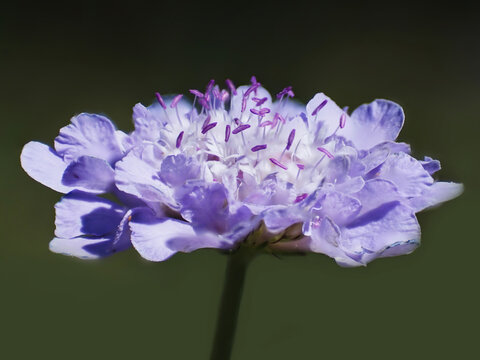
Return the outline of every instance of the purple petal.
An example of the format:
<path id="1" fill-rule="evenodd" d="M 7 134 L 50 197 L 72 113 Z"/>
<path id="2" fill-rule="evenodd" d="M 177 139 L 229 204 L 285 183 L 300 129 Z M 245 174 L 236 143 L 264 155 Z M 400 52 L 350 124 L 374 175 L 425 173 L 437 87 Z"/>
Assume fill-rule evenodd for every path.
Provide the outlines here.
<path id="1" fill-rule="evenodd" d="M 203 185 L 186 186 L 182 189 L 177 198 L 181 206 L 181 214 L 186 220 L 192 223 L 195 228 L 212 231 L 220 234 L 228 230 L 226 221 L 229 214 L 229 209 L 227 197 L 227 191 L 223 185 L 219 183 L 215 183 L 203 186 Z"/>
<path id="2" fill-rule="evenodd" d="M 384 204 L 403 199 L 403 197 L 399 194 L 398 189 L 392 182 L 384 179 L 373 179 L 366 182 L 363 188 L 359 192 L 353 195 L 362 203 L 362 212 L 359 214 L 361 215 L 374 209 Z"/>
<path id="3" fill-rule="evenodd" d="M 68 164 L 64 162 L 62 158 L 58 156 L 53 149 L 46 145 L 41 143 L 32 141 L 26 144 L 23 149 L 20 157 L 22 167 L 30 177 L 44 185 L 54 190 L 62 193 L 66 193 L 72 190 L 72 188 L 63 184 L 62 183 L 63 174 Z"/>
<path id="4" fill-rule="evenodd" d="M 439 205 L 439 204 L 452 199 L 460 195 L 463 191 L 463 185 L 461 184 L 450 182 L 436 182 L 427 188 L 420 196 L 410 199 L 409 200 L 409 205 L 417 212 L 433 206 Z"/>
<path id="5" fill-rule="evenodd" d="M 56 216 L 55 221 L 56 228 L 55 235 L 60 238 L 72 238 L 83 235 L 96 236 L 103 236 L 115 232 L 125 212 L 123 208 L 110 201 L 91 194 L 78 191 L 73 191 L 62 198 L 62 200 L 55 205 Z"/>
<path id="6" fill-rule="evenodd" d="M 268 230 L 273 233 L 278 233 L 284 230 L 290 226 L 295 224 L 304 222 L 308 215 L 300 206 L 286 206 L 288 207 L 274 208 L 270 208 L 264 211 L 261 215 L 263 219 L 265 225 Z"/>
<path id="7" fill-rule="evenodd" d="M 200 173 L 200 167 L 196 161 L 192 158 L 188 158 L 182 154 L 177 155 L 172 155 L 167 157 L 162 161 L 160 173 L 160 178 L 167 184 L 173 186 L 180 186 L 185 184 L 187 180 L 191 180 L 199 178 Z"/>
<path id="8" fill-rule="evenodd" d="M 418 161 L 412 157 L 404 153 L 400 153 L 396 154 L 391 154 L 383 164 L 374 176 L 391 181 L 395 184 L 399 191 L 399 193 L 405 196 L 419 196 L 425 188 L 433 183 L 433 179 Z"/>
<path id="9" fill-rule="evenodd" d="M 62 177 L 62 182 L 64 185 L 82 189 L 93 192 L 98 193 L 108 192 L 112 190 L 114 186 L 114 171 L 110 165 L 104 160 L 88 156 L 83 156 L 69 164 Z"/>
<path id="10" fill-rule="evenodd" d="M 71 119 L 71 124 L 61 129 L 59 135 L 55 140 L 55 148 L 58 154 L 68 161 L 75 160 L 82 156 L 90 156 L 105 160 L 111 164 L 121 158 L 122 154 L 115 132 L 115 127 L 109 119 L 100 115 L 83 113 Z"/>
<path id="11" fill-rule="evenodd" d="M 158 174 L 158 167 L 160 169 L 161 159 L 157 159 L 157 164 L 154 163 L 155 158 L 148 162 L 141 157 L 150 149 L 146 148 L 136 148 L 131 151 L 120 161 L 116 164 L 115 171 L 115 181 L 118 188 L 122 191 L 140 198 L 147 201 L 163 201 L 171 205 L 173 193 L 172 189 L 161 181 Z"/>
<path id="12" fill-rule="evenodd" d="M 78 237 L 74 238 L 55 238 L 50 242 L 49 247 L 52 252 L 88 260 L 91 259 L 97 259 L 111 255 L 115 252 L 113 249 L 113 242 L 111 238 L 91 238 Z"/>
<path id="13" fill-rule="evenodd" d="M 394 141 L 397 137 L 403 125 L 404 119 L 404 114 L 402 108 L 396 103 L 386 100 L 379 99 L 369 104 L 360 105 L 351 115 L 351 121 L 347 123 L 345 127 L 338 133 L 341 135 L 354 142 L 357 148 L 362 149 L 368 149 L 380 143 L 387 141 Z"/>
<path id="14" fill-rule="evenodd" d="M 226 244 L 221 238 L 213 234 L 203 233 L 198 235 L 192 226 L 186 222 L 168 218 L 158 219 L 149 209 L 135 213 L 130 222 L 130 227 L 132 232 L 131 239 L 133 245 L 143 258 L 152 261 L 162 261 L 167 259 L 178 251 L 188 252 L 207 247 L 212 248 L 225 248 Z"/>
<path id="15" fill-rule="evenodd" d="M 440 170 L 441 168 L 441 166 L 440 161 L 432 159 L 432 158 L 425 156 L 424 160 L 420 162 L 424 169 L 431 175 Z"/>
<path id="16" fill-rule="evenodd" d="M 360 201 L 353 197 L 336 191 L 330 191 L 320 197 L 319 201 L 313 205 L 312 212 L 313 215 L 320 215 L 327 216 L 337 224 L 342 225 L 351 219 L 359 213 L 362 207 Z"/>
<path id="17" fill-rule="evenodd" d="M 384 142 L 375 146 L 368 151 L 361 151 L 361 162 L 364 166 L 364 172 L 367 173 L 382 164 L 387 159 L 390 154 L 402 152 L 408 154 L 410 153 L 410 145 L 403 143 L 388 142 Z"/>
<path id="18" fill-rule="evenodd" d="M 387 256 L 391 255 L 390 248 L 399 246 L 401 244 L 414 246 L 403 246 L 396 249 L 395 255 L 405 254 L 411 252 L 420 243 L 420 228 L 416 218 L 412 209 L 398 202 L 393 202 L 382 205 L 378 208 L 371 211 L 355 221 L 342 231 L 342 245 L 345 250 L 354 253 L 363 250 L 365 254 L 362 260 L 364 264 L 378 257 L 382 257 L 382 252 L 386 252 L 383 256 Z"/>

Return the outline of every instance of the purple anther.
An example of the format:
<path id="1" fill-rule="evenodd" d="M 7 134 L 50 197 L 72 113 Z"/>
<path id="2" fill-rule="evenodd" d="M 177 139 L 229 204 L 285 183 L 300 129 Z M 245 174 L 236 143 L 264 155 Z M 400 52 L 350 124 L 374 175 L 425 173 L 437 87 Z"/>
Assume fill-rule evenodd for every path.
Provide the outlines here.
<path id="1" fill-rule="evenodd" d="M 180 95 L 175 96 L 170 105 L 171 108 L 175 108 L 181 99 L 182 99 L 183 95 L 182 94 L 178 94 Z"/>
<path id="2" fill-rule="evenodd" d="M 227 124 L 226 126 L 225 133 L 225 142 L 229 142 L 228 141 L 230 137 L 231 132 L 231 128 L 230 125 Z"/>
<path id="3" fill-rule="evenodd" d="M 257 82 L 253 84 L 246 90 L 246 92 L 244 94 L 244 98 L 246 98 L 261 85 L 261 84 Z"/>
<path id="4" fill-rule="evenodd" d="M 200 98 L 203 98 L 204 96 L 204 94 L 199 91 L 195 89 L 190 89 L 189 92 L 194 95 Z"/>
<path id="5" fill-rule="evenodd" d="M 228 92 L 229 91 L 223 90 L 222 89 L 221 96 L 221 101 L 223 102 L 227 101 L 230 95 Z"/>
<path id="6" fill-rule="evenodd" d="M 220 92 L 216 86 L 212 91 L 214 96 L 217 100 L 221 101 L 221 96 Z"/>
<path id="7" fill-rule="evenodd" d="M 272 111 L 268 108 L 263 108 L 261 109 L 260 110 L 260 114 L 259 114 L 260 116 L 264 116 Z"/>
<path id="8" fill-rule="evenodd" d="M 202 130 L 204 128 L 210 123 L 211 117 L 209 114 L 206 119 L 205 118 L 204 122 L 202 126 Z"/>
<path id="9" fill-rule="evenodd" d="M 292 129 L 290 133 L 287 141 L 286 150 L 289 150 L 294 140 L 295 136 L 295 129 Z"/>
<path id="10" fill-rule="evenodd" d="M 265 121 L 261 123 L 260 122 L 259 127 L 265 127 L 273 124 L 273 122 L 271 121 Z"/>
<path id="11" fill-rule="evenodd" d="M 213 79 L 211 79 L 208 83 L 206 87 L 206 91 L 204 92 L 208 93 L 212 90 L 215 83 L 215 80 Z"/>
<path id="12" fill-rule="evenodd" d="M 292 90 L 288 90 L 290 91 L 287 91 L 287 96 L 288 96 L 292 98 L 295 96 L 294 92 Z"/>
<path id="13" fill-rule="evenodd" d="M 236 134 L 241 132 L 251 127 L 249 126 L 251 125 L 245 124 L 243 125 L 241 125 L 236 128 L 231 132 L 234 134 Z"/>
<path id="14" fill-rule="evenodd" d="M 277 120 L 281 121 L 284 125 L 286 122 L 285 118 L 281 115 L 282 114 L 277 113 L 277 118 L 278 118 Z"/>
<path id="15" fill-rule="evenodd" d="M 202 128 L 202 134 L 204 134 L 208 132 L 210 130 L 214 128 L 217 124 L 217 122 L 213 122 L 215 123 L 211 123 L 206 126 Z"/>
<path id="16" fill-rule="evenodd" d="M 265 144 L 260 144 L 262 145 L 257 145 L 251 148 L 251 151 L 254 152 L 255 152 L 266 149 L 267 147 L 267 145 Z"/>
<path id="17" fill-rule="evenodd" d="M 269 159 L 274 165 L 278 166 L 283 169 L 286 170 L 288 169 L 285 165 L 281 163 L 277 160 L 274 158 L 269 158 Z"/>
<path id="18" fill-rule="evenodd" d="M 267 97 L 261 98 L 253 97 L 252 99 L 256 104 L 256 106 L 260 106 L 264 104 L 267 100 Z"/>
<path id="19" fill-rule="evenodd" d="M 230 90 L 233 95 L 237 95 L 237 91 L 233 83 L 230 79 L 226 79 L 226 83 Z"/>
<path id="20" fill-rule="evenodd" d="M 162 97 L 159 92 L 156 92 L 155 95 L 157 99 L 157 100 L 164 110 L 167 107 Z"/>
<path id="21" fill-rule="evenodd" d="M 242 99 L 242 105 L 241 112 L 243 113 L 245 111 L 247 103 L 247 97 L 244 96 Z"/>
<path id="22" fill-rule="evenodd" d="M 296 197 L 295 201 L 293 202 L 296 203 L 303 201 L 308 195 L 307 193 L 306 193 L 304 193 Z"/>
<path id="23" fill-rule="evenodd" d="M 346 115 L 345 113 L 341 113 L 343 114 L 341 115 L 339 124 L 340 128 L 344 128 L 346 123 Z"/>
<path id="24" fill-rule="evenodd" d="M 276 95 L 277 99 L 279 99 L 283 97 L 285 95 L 290 91 L 291 91 L 292 88 L 293 87 L 289 86 L 285 88 Z"/>
<path id="25" fill-rule="evenodd" d="M 299 163 L 295 164 L 297 165 L 298 169 L 303 170 L 305 167 L 305 165 Z"/>
<path id="26" fill-rule="evenodd" d="M 312 116 L 318 115 L 316 114 L 327 104 L 328 100 L 326 99 L 320 103 L 315 109 L 312 113 Z"/>
<path id="27" fill-rule="evenodd" d="M 321 151 L 323 153 L 329 158 L 331 159 L 335 157 L 329 152 L 329 151 L 322 147 L 318 147 L 317 150 Z"/>
<path id="28" fill-rule="evenodd" d="M 199 98 L 198 101 L 201 106 L 208 110 L 210 109 L 209 103 L 208 102 L 204 96 L 203 98 Z"/>
<path id="29" fill-rule="evenodd" d="M 306 125 L 307 123 L 308 125 L 308 119 L 305 113 L 303 111 L 302 113 L 301 111 L 300 116 Z"/>
<path id="30" fill-rule="evenodd" d="M 234 118 L 234 121 L 237 126 L 241 123 L 240 122 L 239 118 Z"/>
<path id="31" fill-rule="evenodd" d="M 272 127 L 274 127 L 278 124 L 279 118 L 280 115 L 277 113 L 275 113 L 273 120 Z"/>
<path id="32" fill-rule="evenodd" d="M 176 147 L 177 149 L 181 146 L 182 138 L 183 140 L 184 131 L 181 131 L 178 136 L 176 140 Z"/>
<path id="33" fill-rule="evenodd" d="M 260 115 L 260 110 L 256 109 L 252 109 L 254 108 L 250 109 L 250 112 L 256 115 Z"/>
<path id="34" fill-rule="evenodd" d="M 252 76 L 251 78 L 251 82 L 252 84 L 256 84 L 257 82 L 257 80 L 255 76 Z"/>

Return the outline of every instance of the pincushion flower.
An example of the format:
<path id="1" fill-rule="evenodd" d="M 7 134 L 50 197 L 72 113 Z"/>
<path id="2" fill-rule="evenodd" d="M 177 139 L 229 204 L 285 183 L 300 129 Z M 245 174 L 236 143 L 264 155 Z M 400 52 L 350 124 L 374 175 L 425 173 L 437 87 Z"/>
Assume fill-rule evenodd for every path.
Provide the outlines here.
<path id="1" fill-rule="evenodd" d="M 72 124 L 62 129 L 55 142 L 55 150 L 35 142 L 27 144 L 22 153 L 22 167 L 36 180 L 60 192 L 70 192 L 57 206 L 57 237 L 51 244 L 62 253 L 85 256 L 93 246 L 84 242 L 96 237 L 100 243 L 111 244 L 107 251 L 94 253 L 96 258 L 133 245 L 143 258 L 161 262 L 177 252 L 188 252 L 205 247 L 233 250 L 241 244 L 274 252 L 316 252 L 328 255 L 344 266 L 362 266 L 377 258 L 410 253 L 420 244 L 420 228 L 415 216 L 417 212 L 455 197 L 462 192 L 462 184 L 435 181 L 432 176 L 440 167 L 440 162 L 427 157 L 421 162 L 411 156 L 409 144 L 395 142 L 404 122 L 404 113 L 400 106 L 388 100 L 377 100 L 359 107 L 350 114 L 323 93 L 316 94 L 305 106 L 293 100 L 294 94 L 291 87 L 284 88 L 274 99 L 253 77 L 252 84 L 236 88 L 230 80 L 226 82 L 228 90 L 222 89 L 211 80 L 204 92 L 192 88 L 193 102 L 189 103 L 180 94 L 166 99 L 157 93 L 157 101 L 148 108 L 138 103 L 134 108 L 134 131 L 129 134 L 118 131 L 107 118 L 97 115 L 82 114 L 72 119 Z M 92 195 L 107 192 L 124 200 L 121 206 Z M 90 230 L 88 219 L 106 219 L 102 231 Z"/>
<path id="2" fill-rule="evenodd" d="M 117 130 L 109 119 L 101 115 L 81 114 L 72 118 L 71 124 L 61 129 L 53 148 L 37 142 L 27 143 L 21 153 L 21 163 L 26 172 L 37 181 L 65 195 L 56 205 L 55 238 L 49 243 L 52 251 L 85 259 L 105 257 L 133 246 L 144 259 L 162 262 L 178 252 L 189 252 L 202 248 L 216 248 L 230 254 L 211 359 L 227 360 L 230 356 L 247 263 L 257 252 L 313 252 L 327 254 L 340 265 L 352 267 L 364 265 L 377 258 L 408 254 L 420 244 L 420 228 L 415 213 L 458 196 L 462 191 L 462 184 L 437 181 L 431 176 L 441 169 L 439 161 L 426 157 L 420 161 L 411 156 L 409 144 L 395 142 L 404 123 L 404 113 L 400 106 L 388 100 L 377 100 L 359 107 L 350 114 L 323 93 L 318 93 L 305 105 L 295 101 L 292 87 L 283 88 L 274 99 L 253 76 L 251 84 L 236 88 L 231 80 L 226 81 L 227 89 L 221 89 L 212 79 L 203 92 L 192 88 L 193 102 L 188 102 L 181 93 L 165 99 L 157 93 L 155 103 L 148 107 L 138 104 L 133 109 L 134 130 L 128 134 Z"/>

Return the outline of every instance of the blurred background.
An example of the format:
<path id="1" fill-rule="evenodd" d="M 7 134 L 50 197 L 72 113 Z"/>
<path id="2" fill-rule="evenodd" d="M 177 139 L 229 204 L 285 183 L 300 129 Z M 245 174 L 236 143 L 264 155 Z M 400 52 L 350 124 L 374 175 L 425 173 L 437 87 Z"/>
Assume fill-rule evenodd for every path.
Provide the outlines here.
<path id="1" fill-rule="evenodd" d="M 403 105 L 407 120 L 399 140 L 411 143 L 416 158 L 428 155 L 443 161 L 439 179 L 465 183 L 466 191 L 460 198 L 418 216 L 422 227 L 422 246 L 409 256 L 377 260 L 365 268 L 346 269 L 338 267 L 330 258 L 317 254 L 279 259 L 265 255 L 255 259 L 248 272 L 233 359 L 278 359 L 367 358 L 371 359 L 440 358 L 469 358 L 478 351 L 479 287 L 478 255 L 480 248 L 478 232 L 479 176 L 478 152 L 480 83 L 480 11 L 457 3 L 446 6 L 406 5 L 402 2 L 358 4 L 340 2 L 251 4 L 247 2 L 193 3 L 135 1 L 126 6 L 116 2 L 82 1 L 58 4 L 13 2 L 0 8 L 0 165 L 1 212 L 0 275 L 0 358 L 27 359 L 47 356 L 51 359 L 143 358 L 174 359 L 208 359 L 227 257 L 209 249 L 176 256 L 164 263 L 148 263 L 132 250 L 98 262 L 85 262 L 50 253 L 47 246 L 54 232 L 54 205 L 61 195 L 31 180 L 20 167 L 19 156 L 23 145 L 32 139 L 51 144 L 60 127 L 67 125 L 71 116 L 84 111 L 106 114 L 123 130 L 132 130 L 131 109 L 136 102 L 151 104 L 155 90 L 164 93 L 185 92 L 190 88 L 202 88 L 213 77 L 221 84 L 228 76 L 239 86 L 255 75 L 273 94 L 291 84 L 299 100 L 306 102 L 317 92 L 324 91 L 340 105 L 354 107 L 377 98 L 388 98 Z"/>

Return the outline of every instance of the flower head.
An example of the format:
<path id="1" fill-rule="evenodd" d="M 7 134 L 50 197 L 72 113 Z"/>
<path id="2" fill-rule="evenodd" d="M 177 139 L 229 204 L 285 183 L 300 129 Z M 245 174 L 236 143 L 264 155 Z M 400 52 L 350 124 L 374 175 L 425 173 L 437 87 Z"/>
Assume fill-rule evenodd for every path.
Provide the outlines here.
<path id="1" fill-rule="evenodd" d="M 376 258 L 410 253 L 420 242 L 420 229 L 414 213 L 457 196 L 463 190 L 460 184 L 434 181 L 431 175 L 440 168 L 439 162 L 430 158 L 420 161 L 412 158 L 408 144 L 395 142 L 404 122 L 404 113 L 400 106 L 390 101 L 380 100 L 361 106 L 349 114 L 320 92 L 305 106 L 295 101 L 292 87 L 286 87 L 274 99 L 253 76 L 252 84 L 236 88 L 232 81 L 226 80 L 228 91 L 210 81 L 204 93 L 192 88 L 193 102 L 189 103 L 180 95 L 165 99 L 157 93 L 157 102 L 148 107 L 138 104 L 134 108 L 134 131 L 129 134 L 117 132 L 100 117 L 89 116 L 88 129 L 78 134 L 76 117 L 72 123 L 75 131 L 61 131 L 54 150 L 37 143 L 27 143 L 22 154 L 22 165 L 31 176 L 46 185 L 63 192 L 75 190 L 61 202 L 95 197 L 81 192 L 112 192 L 130 198 L 121 210 L 110 204 L 110 211 L 116 214 L 115 226 L 101 234 L 91 230 L 68 234 L 68 240 L 84 235 L 122 237 L 122 248 L 132 244 L 145 259 L 162 261 L 179 251 L 187 252 L 206 247 L 234 250 L 241 242 L 273 251 L 310 251 L 324 253 L 346 266 L 363 265 Z M 80 211 L 58 216 L 77 224 L 86 216 Z M 92 207 L 97 209 L 105 206 L 104 200 Z"/>

